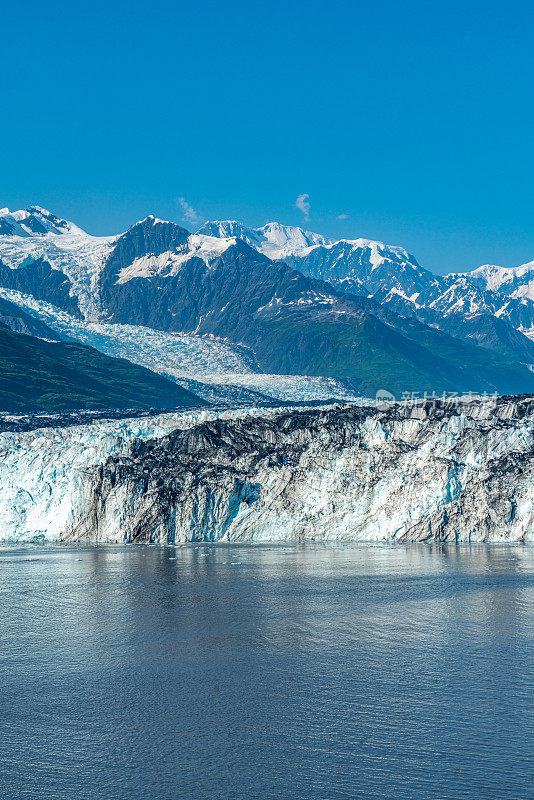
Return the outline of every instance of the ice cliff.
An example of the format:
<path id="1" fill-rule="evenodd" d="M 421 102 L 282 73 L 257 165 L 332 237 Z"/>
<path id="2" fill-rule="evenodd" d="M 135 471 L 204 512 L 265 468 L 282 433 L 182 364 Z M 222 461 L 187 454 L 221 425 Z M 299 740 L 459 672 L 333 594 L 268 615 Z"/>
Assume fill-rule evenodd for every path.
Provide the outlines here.
<path id="1" fill-rule="evenodd" d="M 349 405 L 318 409 L 264 412 L 210 412 L 52 429 L 0 434 L 0 538 L 4 540 L 58 539 L 109 542 L 173 542 L 189 540 L 383 540 L 534 541 L 534 396 L 448 404 L 437 401 L 377 408 Z"/>

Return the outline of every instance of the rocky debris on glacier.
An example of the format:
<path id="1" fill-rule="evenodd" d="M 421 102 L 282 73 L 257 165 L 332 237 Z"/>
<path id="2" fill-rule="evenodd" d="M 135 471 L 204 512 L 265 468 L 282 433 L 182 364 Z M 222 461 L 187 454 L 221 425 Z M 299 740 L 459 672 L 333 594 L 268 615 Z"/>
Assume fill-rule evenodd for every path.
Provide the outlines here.
<path id="1" fill-rule="evenodd" d="M 153 419 L 156 415 L 160 417 L 164 414 L 176 414 L 176 409 L 130 409 L 124 410 L 85 410 L 48 413 L 44 412 L 32 414 L 20 414 L 0 411 L 0 433 L 7 432 L 27 432 L 41 429 L 54 428 L 59 429 L 68 427 L 89 425 L 100 422 L 105 423 L 116 420 Z"/>
<path id="2" fill-rule="evenodd" d="M 141 420 L 0 436 L 0 512 L 4 520 L 3 539 L 53 539 L 101 542 L 174 542 L 190 540 L 263 541 L 352 540 L 385 541 L 532 541 L 534 537 L 534 395 L 453 403 L 438 401 L 372 406 L 342 405 L 313 409 L 218 413 L 211 411 Z"/>

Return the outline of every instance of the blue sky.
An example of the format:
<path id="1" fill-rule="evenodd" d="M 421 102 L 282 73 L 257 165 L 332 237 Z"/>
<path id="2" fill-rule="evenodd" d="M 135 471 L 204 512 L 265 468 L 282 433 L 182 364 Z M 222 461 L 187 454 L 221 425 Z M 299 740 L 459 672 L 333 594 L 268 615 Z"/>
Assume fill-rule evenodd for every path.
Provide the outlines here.
<path id="1" fill-rule="evenodd" d="M 182 197 L 198 218 L 236 218 L 254 226 L 275 219 L 333 235 L 374 238 L 409 248 L 424 265 L 441 272 L 466 269 L 488 262 L 511 265 L 534 259 L 534 50 L 532 43 L 534 8 L 531 2 L 336 2 L 168 2 L 26 2 L 3 4 L 2 15 L 1 147 L 0 204 L 15 208 L 37 203 L 97 234 L 116 233 L 149 213 L 183 222 Z M 296 208 L 297 196 L 309 195 L 309 215 Z"/>

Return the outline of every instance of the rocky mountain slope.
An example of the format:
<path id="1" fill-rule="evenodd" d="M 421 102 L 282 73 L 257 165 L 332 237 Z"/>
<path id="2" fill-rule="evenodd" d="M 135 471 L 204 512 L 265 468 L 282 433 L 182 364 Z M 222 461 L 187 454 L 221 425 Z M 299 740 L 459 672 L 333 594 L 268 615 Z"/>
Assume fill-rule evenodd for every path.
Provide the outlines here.
<path id="1" fill-rule="evenodd" d="M 319 235 L 273 223 L 254 231 L 236 223 L 207 223 L 196 235 L 175 224 L 148 217 L 119 236 L 97 239 L 44 210 L 33 207 L 24 212 L 4 213 L 4 220 L 21 218 L 28 230 L 0 234 L 0 286 L 46 302 L 89 323 L 132 325 L 165 332 L 219 337 L 233 346 L 242 344 L 251 349 L 261 372 L 344 379 L 352 390 L 369 395 L 384 387 L 393 392 L 492 391 L 512 393 L 534 390 L 534 376 L 526 367 L 534 362 L 534 345 L 494 308 L 483 313 L 463 311 L 444 290 L 444 280 L 421 268 L 406 250 L 364 240 L 335 242 Z M 40 224 L 44 231 L 32 232 L 28 219 Z M 470 282 L 465 293 L 483 291 Z M 328 278 L 336 287 L 309 274 Z M 518 302 L 528 311 L 526 298 Z M 442 309 L 439 302 L 449 296 Z"/>
<path id="2" fill-rule="evenodd" d="M 0 325 L 6 327 L 15 332 L 22 333 L 51 341 L 57 341 L 62 338 L 58 333 L 38 318 L 28 313 L 19 305 L 0 295 Z"/>
<path id="3" fill-rule="evenodd" d="M 534 330 L 534 262 L 513 269 L 485 266 L 470 273 L 439 276 L 424 268 L 405 249 L 366 239 L 334 240 L 303 230 L 271 223 L 259 229 L 247 228 L 233 221 L 206 222 L 199 232 L 222 238 L 236 236 L 270 258 L 281 258 L 306 275 L 326 281 L 344 292 L 371 297 L 402 315 L 411 316 L 465 341 L 481 345 L 526 363 L 533 363 L 534 349 L 522 333 Z M 497 327 L 493 322 L 494 318 L 500 320 Z"/>
<path id="4" fill-rule="evenodd" d="M 533 396 L 450 404 L 438 402 L 374 407 L 341 406 L 320 410 L 223 414 L 222 418 L 211 412 L 16 433 L 0 433 L 0 510 L 3 539 L 36 538 L 91 541 L 170 543 L 189 540 L 278 541 L 332 540 L 443 541 L 534 541 L 534 400 Z"/>

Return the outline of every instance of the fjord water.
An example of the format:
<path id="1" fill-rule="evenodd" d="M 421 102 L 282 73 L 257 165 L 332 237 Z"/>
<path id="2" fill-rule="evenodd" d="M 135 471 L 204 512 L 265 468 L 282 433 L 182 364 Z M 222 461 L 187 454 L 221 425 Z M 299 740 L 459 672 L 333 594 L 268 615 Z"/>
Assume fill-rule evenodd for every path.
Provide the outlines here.
<path id="1" fill-rule="evenodd" d="M 5 800 L 115 800 L 251 800 L 271 798 L 394 798 L 398 800 L 520 800 L 534 797 L 534 549 L 518 546 L 239 546 L 206 544 L 164 548 L 144 546 L 111 547 L 11 546 L 0 547 L 0 796 Z"/>

